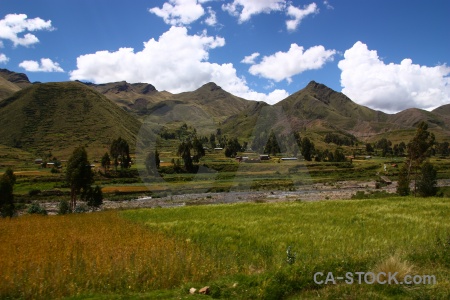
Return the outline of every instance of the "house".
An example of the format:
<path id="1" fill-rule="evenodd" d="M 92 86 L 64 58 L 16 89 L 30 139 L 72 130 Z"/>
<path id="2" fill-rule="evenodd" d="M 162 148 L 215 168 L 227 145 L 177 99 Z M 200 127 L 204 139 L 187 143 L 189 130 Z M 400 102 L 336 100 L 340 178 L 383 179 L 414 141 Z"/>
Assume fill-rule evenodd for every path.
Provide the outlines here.
<path id="1" fill-rule="evenodd" d="M 34 163 L 37 164 L 42 164 L 43 163 L 43 159 L 39 158 L 37 159 L 35 159 Z"/>
<path id="2" fill-rule="evenodd" d="M 218 147 L 214 148 L 214 150 L 223 150 L 223 148 L 221 147 Z"/>
<path id="3" fill-rule="evenodd" d="M 270 160 L 270 156 L 268 155 L 260 155 L 260 160 Z"/>
<path id="4" fill-rule="evenodd" d="M 283 161 L 285 161 L 298 160 L 298 158 L 296 157 L 285 157 L 280 159 Z"/>

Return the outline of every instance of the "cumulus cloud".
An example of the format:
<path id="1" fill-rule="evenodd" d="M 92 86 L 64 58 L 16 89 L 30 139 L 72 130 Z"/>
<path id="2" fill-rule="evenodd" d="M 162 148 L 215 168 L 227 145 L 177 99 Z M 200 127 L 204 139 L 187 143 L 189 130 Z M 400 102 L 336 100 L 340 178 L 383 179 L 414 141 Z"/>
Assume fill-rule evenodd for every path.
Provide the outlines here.
<path id="1" fill-rule="evenodd" d="M 302 20 L 307 16 L 311 14 L 316 14 L 320 11 L 319 10 L 316 4 L 317 3 L 312 3 L 308 5 L 306 5 L 303 9 L 290 5 L 288 6 L 286 14 L 294 19 L 287 20 L 286 23 L 287 28 L 290 32 L 296 30 Z"/>
<path id="2" fill-rule="evenodd" d="M 19 66 L 29 72 L 64 72 L 64 71 L 59 65 L 57 62 L 53 62 L 51 59 L 47 58 L 41 58 L 40 63 L 36 61 L 30 60 L 26 60 L 20 63 Z"/>
<path id="3" fill-rule="evenodd" d="M 77 69 L 70 72 L 70 79 L 86 80 L 101 83 L 125 80 L 132 83 L 139 82 L 145 82 L 153 84 L 159 89 L 177 93 L 196 89 L 207 82 L 213 81 L 229 92 L 246 99 L 268 101 L 278 101 L 289 94 L 285 91 L 274 91 L 268 94 L 258 93 L 249 88 L 244 78 L 238 77 L 236 70 L 231 63 L 220 64 L 208 62 L 210 49 L 225 46 L 225 38 L 208 36 L 206 31 L 200 34 L 189 35 L 186 28 L 173 26 L 166 32 L 161 35 L 158 40 L 152 39 L 145 43 L 142 51 L 136 51 L 132 48 L 121 48 L 115 52 L 102 51 L 77 57 Z"/>
<path id="4" fill-rule="evenodd" d="M 240 23 L 246 22 L 254 15 L 262 13 L 269 13 L 273 11 L 281 11 L 285 9 L 286 4 L 286 0 L 233 0 L 233 2 L 226 4 L 222 4 L 222 9 L 227 12 L 234 16 L 238 17 Z"/>
<path id="5" fill-rule="evenodd" d="M 5 54 L 1 53 L 0 54 L 0 63 L 6 63 L 10 60 L 9 59 Z"/>
<path id="6" fill-rule="evenodd" d="M 256 52 L 248 56 L 245 56 L 243 60 L 242 59 L 241 63 L 250 64 L 255 64 L 255 60 L 259 55 L 260 57 L 260 53 Z"/>
<path id="7" fill-rule="evenodd" d="M 207 7 L 208 12 L 209 16 L 205 19 L 205 23 L 210 26 L 214 26 L 218 24 L 217 19 L 216 13 L 211 7 Z"/>
<path id="8" fill-rule="evenodd" d="M 19 46 L 29 46 L 39 42 L 39 39 L 34 35 L 30 33 L 26 33 L 25 32 L 29 31 L 30 32 L 42 30 L 53 30 L 50 20 L 46 21 L 40 18 L 28 19 L 27 14 L 7 14 L 4 18 L 0 20 L 0 39 L 8 40 L 13 43 L 14 47 Z M 20 35 L 24 33 L 23 37 Z"/>
<path id="9" fill-rule="evenodd" d="M 333 57 L 336 52 L 335 50 L 327 50 L 322 46 L 315 46 L 310 48 L 305 51 L 303 47 L 293 43 L 287 52 L 276 52 L 275 54 L 268 56 L 264 56 L 262 60 L 259 64 L 255 64 L 250 67 L 249 72 L 253 75 L 258 75 L 268 79 L 276 80 L 276 83 L 285 79 L 289 82 L 292 82 L 291 77 L 308 70 L 319 69 L 323 67 L 326 62 L 333 60 Z"/>
<path id="10" fill-rule="evenodd" d="M 378 56 L 377 51 L 368 49 L 367 45 L 359 41 L 353 45 L 353 47 L 345 51 L 344 59 L 339 62 L 338 66 L 341 70 L 341 80 L 342 92 L 357 103 L 388 112 L 397 112 L 408 108 L 415 107 L 425 109 L 431 109 L 450 102 L 450 67 L 443 65 L 439 65 L 432 67 L 418 65 L 413 63 L 411 59 L 405 58 L 398 64 L 393 63 L 385 64 Z"/>
<path id="11" fill-rule="evenodd" d="M 203 3 L 207 1 L 187 0 L 169 0 L 169 2 L 165 2 L 162 7 L 163 8 L 156 7 L 149 9 L 149 13 L 150 12 L 162 18 L 166 24 L 175 25 L 186 25 L 191 23 L 197 20 L 205 14 L 205 11 L 200 3 Z"/>

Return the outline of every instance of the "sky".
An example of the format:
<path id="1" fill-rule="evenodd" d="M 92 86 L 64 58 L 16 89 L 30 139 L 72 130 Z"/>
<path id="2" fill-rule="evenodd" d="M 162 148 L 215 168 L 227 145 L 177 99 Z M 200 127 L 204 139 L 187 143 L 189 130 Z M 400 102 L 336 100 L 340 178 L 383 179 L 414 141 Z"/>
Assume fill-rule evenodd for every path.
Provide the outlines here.
<path id="1" fill-rule="evenodd" d="M 389 113 L 393 113 L 412 107 L 430 110 L 450 102 L 450 0 L 421 1 L 413 0 L 326 0 L 315 1 L 259 0 L 137 0 L 129 1 L 105 0 L 0 0 L 0 68 L 26 73 L 31 81 L 43 82 L 77 80 L 99 83 L 122 81 L 151 83 L 159 90 L 175 93 L 192 91 L 209 82 L 214 82 L 230 93 L 251 100 L 260 100 L 273 104 L 300 90 L 313 80 L 345 94 L 356 103 Z"/>

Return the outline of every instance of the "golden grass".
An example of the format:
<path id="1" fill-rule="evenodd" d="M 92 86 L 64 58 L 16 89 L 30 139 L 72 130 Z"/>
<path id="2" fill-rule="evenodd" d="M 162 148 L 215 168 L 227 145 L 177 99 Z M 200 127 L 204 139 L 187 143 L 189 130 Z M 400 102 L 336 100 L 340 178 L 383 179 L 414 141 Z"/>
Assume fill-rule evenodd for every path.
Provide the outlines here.
<path id="1" fill-rule="evenodd" d="M 160 233 L 153 232 L 135 223 L 120 218 L 116 211 L 109 212 L 49 217 L 35 216 L 28 216 L 12 219 L 0 219 L 0 296 L 8 298 L 56 298 L 88 292 L 112 293 L 143 292 L 155 289 L 172 288 L 188 281 L 204 281 L 222 272 L 211 268 L 212 262 L 201 254 L 200 250 L 189 241 L 171 239 Z"/>

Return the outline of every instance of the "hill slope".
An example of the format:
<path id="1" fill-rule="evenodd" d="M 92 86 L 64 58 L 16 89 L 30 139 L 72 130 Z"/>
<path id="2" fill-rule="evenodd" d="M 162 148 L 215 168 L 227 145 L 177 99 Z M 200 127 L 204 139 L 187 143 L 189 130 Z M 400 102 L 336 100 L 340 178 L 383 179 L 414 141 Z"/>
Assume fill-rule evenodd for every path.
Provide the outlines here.
<path id="1" fill-rule="evenodd" d="M 80 83 L 74 82 L 35 84 L 16 93 L 11 97 L 0 102 L 0 130 L 1 144 L 18 147 L 37 153 L 47 153 L 47 152 L 68 154 L 76 147 L 80 145 L 88 147 L 88 151 L 98 154 L 105 152 L 112 140 L 120 136 L 129 141 L 131 147 L 134 147 L 136 135 L 140 127 L 140 122 L 102 95 Z"/>
<path id="2" fill-rule="evenodd" d="M 10 71 L 6 69 L 0 69 L 0 101 L 7 98 L 11 96 L 16 92 L 23 88 L 30 86 L 31 84 L 28 78 L 25 74 L 21 73 L 17 73 Z"/>
<path id="3" fill-rule="evenodd" d="M 343 94 L 335 91 L 322 84 L 311 81 L 306 87 L 274 105 L 272 108 L 273 112 L 265 113 L 274 128 L 290 126 L 294 131 L 308 132 L 311 138 L 323 140 L 323 136 L 328 132 L 340 133 L 344 135 L 352 134 L 361 140 L 375 141 L 383 137 L 389 138 L 395 141 L 400 140 L 408 141 L 413 134 L 417 125 L 421 120 L 429 123 L 431 131 L 435 133 L 438 138 L 445 140 L 450 140 L 450 118 L 437 112 L 450 110 L 445 106 L 432 112 L 415 109 L 409 109 L 392 115 L 357 104 Z M 244 111 L 227 119 L 224 123 L 224 128 L 229 132 L 234 128 L 239 128 L 239 132 L 243 132 L 248 138 L 260 117 L 260 111 L 255 112 L 253 108 L 249 108 Z M 274 116 L 281 111 L 281 117 L 269 117 Z"/>

